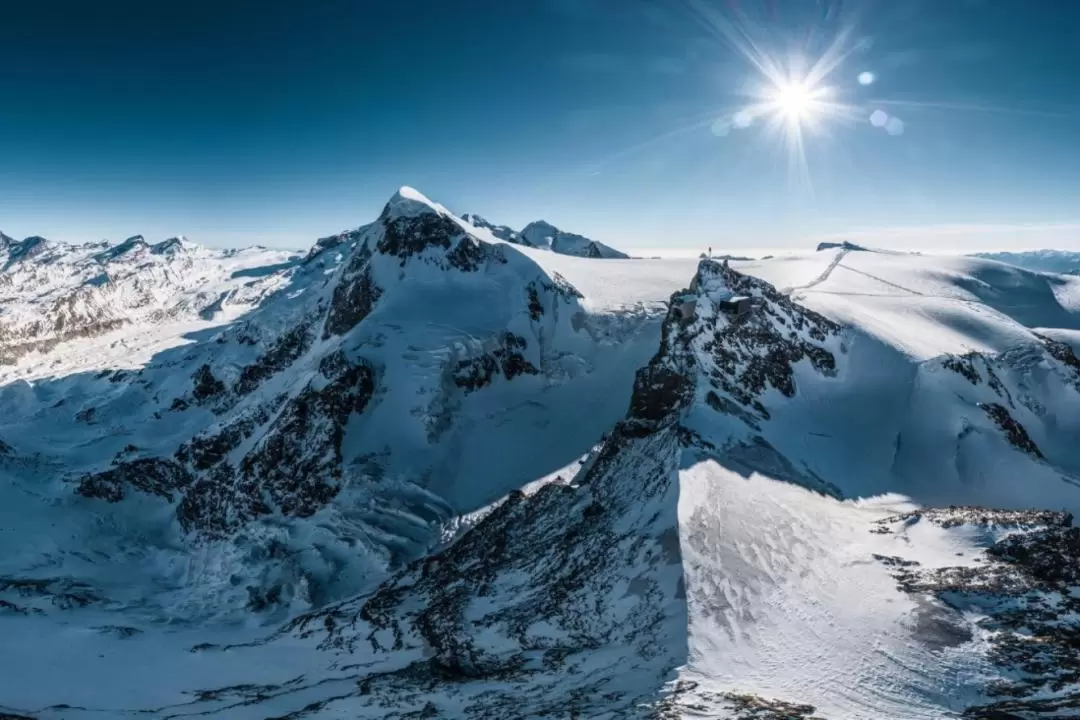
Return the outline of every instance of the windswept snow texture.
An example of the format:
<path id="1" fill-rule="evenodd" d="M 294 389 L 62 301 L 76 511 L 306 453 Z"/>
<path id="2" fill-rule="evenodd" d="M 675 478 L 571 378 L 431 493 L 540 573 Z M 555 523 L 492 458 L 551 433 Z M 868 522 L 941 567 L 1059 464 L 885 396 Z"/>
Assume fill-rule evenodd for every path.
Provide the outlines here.
<path id="1" fill-rule="evenodd" d="M 266 284 L 264 295 L 227 320 L 197 312 L 191 329 L 151 331 L 137 313 L 119 332 L 137 361 L 100 355 L 101 334 L 18 357 L 0 391 L 0 715 L 45 718 L 560 718 L 897 719 L 1070 717 L 1080 706 L 1077 652 L 1080 536 L 1066 513 L 1080 511 L 1080 434 L 1079 281 L 971 258 L 947 259 L 837 247 L 797 256 L 747 262 L 632 260 L 608 262 L 528 246 L 475 217 L 459 218 L 411 188 L 401 188 L 372 224 L 319 240 L 305 257 L 200 273 Z M 84 261 L 109 265 L 130 253 L 169 257 L 186 249 L 133 238 Z M 48 245 L 23 242 L 15 263 L 48 258 Z M 63 364 L 73 346 L 86 355 L 80 368 Z"/>

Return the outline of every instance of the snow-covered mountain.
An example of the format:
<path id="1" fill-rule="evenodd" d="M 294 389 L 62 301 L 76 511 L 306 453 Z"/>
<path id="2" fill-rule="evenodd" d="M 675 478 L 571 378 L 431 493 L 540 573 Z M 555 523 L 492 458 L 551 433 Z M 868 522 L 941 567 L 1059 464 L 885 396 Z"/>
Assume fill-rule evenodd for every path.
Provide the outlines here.
<path id="1" fill-rule="evenodd" d="M 167 592 L 130 599 L 122 587 L 103 604 L 164 603 L 147 611 L 194 617 L 308 606 L 367 587 L 438 540 L 441 524 L 576 459 L 597 441 L 623 411 L 634 371 L 654 350 L 662 307 L 644 305 L 598 312 L 587 311 L 573 286 L 507 245 L 482 242 L 445 209 L 406 189 L 391 200 L 377 221 L 360 229 L 275 278 L 279 288 L 256 308 L 226 326 L 196 330 L 189 343 L 160 353 L 136 371 L 101 369 L 0 386 L 0 397 L 21 411 L 0 422 L 0 433 L 20 487 L 34 486 L 46 472 L 53 491 L 65 501 L 42 512 L 73 513 L 64 525 L 78 529 L 67 543 L 57 540 L 57 568 L 87 584 L 97 582 L 100 565 L 85 565 L 76 557 L 90 547 L 122 565 L 131 559 L 113 552 L 135 507 L 157 541 L 143 549 L 172 558 L 177 547 L 200 546 L 216 566 L 176 576 L 174 567 L 140 567 Z M 37 536 L 29 533 L 19 540 L 33 556 Z M 520 437 L 531 437 L 529 453 L 520 452 Z M 12 552 L 13 566 L 27 560 Z M 24 512 L 14 499 L 11 512 Z"/>
<path id="2" fill-rule="evenodd" d="M 1076 645 L 1079 536 L 1068 515 L 1080 508 L 1076 439 L 1080 417 L 1080 362 L 1071 344 L 1080 322 L 1080 282 L 970 258 L 949 259 L 834 249 L 750 262 L 636 260 L 608 264 L 505 242 L 404 187 L 371 225 L 320 241 L 257 306 L 223 326 L 206 325 L 134 369 L 66 371 L 0 386 L 6 417 L 0 420 L 0 712 L 26 717 L 415 718 L 1066 718 L 1080 709 Z"/>
<path id="3" fill-rule="evenodd" d="M 580 235 L 563 231 L 542 220 L 532 222 L 521 231 L 521 236 L 525 243 L 534 247 L 546 248 L 556 253 L 581 257 L 611 259 L 625 259 L 629 256 L 608 246 Z"/>
<path id="4" fill-rule="evenodd" d="M 576 234 L 563 231 L 544 221 L 532 222 L 519 232 L 503 225 L 495 225 L 482 217 L 474 214 L 466 214 L 461 217 L 466 223 L 490 233 L 494 238 L 515 244 L 533 248 L 546 249 L 558 254 L 597 259 L 627 259 L 629 256 L 604 244 Z"/>
<path id="5" fill-rule="evenodd" d="M 475 214 L 466 213 L 461 216 L 462 220 L 472 226 L 486 230 L 497 239 L 516 244 L 524 245 L 532 247 L 518 232 L 507 226 L 503 225 L 496 225 L 487 220 L 483 217 Z"/>
<path id="6" fill-rule="evenodd" d="M 11 365 L 30 353 L 41 357 L 69 341 L 98 337 L 132 328 L 157 328 L 204 320 L 223 322 L 255 306 L 283 283 L 294 260 L 289 253 L 258 248 L 236 251 L 214 251 L 175 237 L 153 245 L 137 235 L 115 245 L 105 242 L 73 246 L 32 237 L 19 241 L 0 235 L 0 364 Z"/>
<path id="7" fill-rule="evenodd" d="M 1080 275 L 1080 252 L 1050 249 L 1032 250 L 1034 251 L 979 253 L 972 256 L 998 261 L 1031 270 L 1059 274 Z"/>

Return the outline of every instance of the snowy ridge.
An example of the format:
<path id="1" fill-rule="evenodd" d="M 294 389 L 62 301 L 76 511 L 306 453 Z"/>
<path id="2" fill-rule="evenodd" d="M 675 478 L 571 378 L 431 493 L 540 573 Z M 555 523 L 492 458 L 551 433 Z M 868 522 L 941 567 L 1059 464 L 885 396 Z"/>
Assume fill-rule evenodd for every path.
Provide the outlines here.
<path id="1" fill-rule="evenodd" d="M 391 570 L 438 541 L 442 521 L 481 507 L 510 491 L 575 459 L 593 445 L 624 409 L 633 371 L 653 350 L 660 318 L 652 311 L 590 313 L 575 288 L 507 245 L 486 243 L 470 235 L 467 225 L 414 191 L 404 189 L 390 200 L 379 219 L 337 244 L 337 258 L 320 254 L 291 269 L 284 284 L 255 309 L 222 328 L 200 330 L 194 343 L 160 353 L 137 372 L 111 371 L 5 386 L 0 393 L 23 412 L 0 429 L 11 450 L 10 472 L 27 491 L 47 466 L 58 480 L 52 488 L 77 531 L 70 545 L 61 540 L 54 570 L 93 584 L 101 573 L 76 558 L 75 545 L 90 545 L 124 566 L 130 561 L 113 551 L 132 512 L 140 512 L 159 539 L 152 562 L 181 562 L 194 544 L 217 565 L 177 577 L 172 569 L 142 568 L 170 591 L 143 597 L 144 613 L 168 611 L 178 617 L 248 617 L 253 610 L 275 617 L 371 586 Z M 88 522 L 100 513 L 121 526 L 97 538 Z M 517 452 L 515 438 L 535 434 L 535 455 Z M 17 568 L 34 554 L 32 535 L 26 537 L 25 557 L 13 552 L 9 566 Z M 119 607 L 135 600 L 97 589 Z M 583 411 L 565 414 L 575 400 Z"/>
<path id="2" fill-rule="evenodd" d="M 404 187 L 373 224 L 320 241 L 280 287 L 244 316 L 154 356 L 141 370 L 78 374 L 0 387 L 10 419 L 0 423 L 0 520 L 13 538 L 0 562 L 0 617 L 10 651 L 0 658 L 0 710 L 38 718 L 122 717 L 319 718 L 341 717 L 832 718 L 1060 717 L 1080 706 L 1074 649 L 1077 533 L 1066 514 L 1026 508 L 1080 509 L 1073 440 L 1080 411 L 1080 358 L 1056 333 L 1074 326 L 1077 306 L 1072 282 L 974 259 L 945 260 L 833 248 L 806 256 L 740 263 L 596 262 L 507 243 Z M 996 504 L 1006 511 L 922 506 Z"/>
<path id="3" fill-rule="evenodd" d="M 630 256 L 604 244 L 576 234 L 563 231 L 544 221 L 534 221 L 518 232 L 506 226 L 493 224 L 481 216 L 473 214 L 465 214 L 461 218 L 471 226 L 487 231 L 493 237 L 503 241 L 531 248 L 547 250 L 557 254 L 596 259 L 626 259 Z"/>

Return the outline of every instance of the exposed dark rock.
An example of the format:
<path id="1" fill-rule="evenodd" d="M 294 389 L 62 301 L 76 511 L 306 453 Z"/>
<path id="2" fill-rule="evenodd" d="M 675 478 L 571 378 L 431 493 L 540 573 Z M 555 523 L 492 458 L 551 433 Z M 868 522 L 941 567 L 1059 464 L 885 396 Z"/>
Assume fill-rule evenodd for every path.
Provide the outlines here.
<path id="1" fill-rule="evenodd" d="M 903 591 L 934 596 L 951 608 L 980 618 L 976 623 L 989 633 L 990 659 L 1009 679 L 988 688 L 988 694 L 1002 699 L 967 710 L 964 717 L 989 719 L 1073 717 L 1080 708 L 1080 529 L 1071 527 L 1071 515 L 1046 511 L 998 511 L 979 508 L 951 508 L 910 513 L 881 521 L 889 525 L 906 525 L 926 519 L 946 527 L 972 524 L 1014 529 L 988 548 L 979 565 L 926 569 L 910 562 L 890 564 Z"/>
<path id="2" fill-rule="evenodd" d="M 530 316 L 533 321 L 539 321 L 544 314 L 544 307 L 540 299 L 535 282 L 530 282 L 527 287 L 528 305 Z"/>
<path id="3" fill-rule="evenodd" d="M 309 321 L 304 321 L 292 329 L 282 334 L 272 346 L 252 364 L 244 367 L 235 385 L 235 391 L 242 396 L 250 393 L 269 377 L 291 365 L 309 349 L 313 340 Z"/>
<path id="4" fill-rule="evenodd" d="M 269 421 L 269 414 L 261 407 L 231 422 L 218 432 L 197 435 L 188 442 L 181 445 L 176 454 L 177 459 L 182 462 L 189 463 L 197 470 L 205 470 L 222 461 L 228 454 L 254 433 L 255 429 Z"/>
<path id="5" fill-rule="evenodd" d="M 120 639 L 126 639 L 143 633 L 143 631 L 137 628 L 126 626 L 108 625 L 95 628 L 98 632 L 104 635 L 108 635 Z"/>
<path id="6" fill-rule="evenodd" d="M 795 303 L 764 281 L 738 273 L 725 264 L 707 260 L 701 262 L 691 291 L 696 292 L 719 281 L 733 294 L 757 299 L 754 310 L 736 318 L 730 318 L 703 329 L 707 339 L 703 348 L 709 354 L 713 367 L 709 373 L 712 385 L 764 420 L 770 416 L 759 397 L 771 386 L 789 398 L 795 394 L 794 365 L 805 358 L 816 371 L 824 375 L 832 375 L 837 367 L 835 357 L 824 345 L 828 338 L 839 336 L 840 326 L 810 310 Z"/>
<path id="7" fill-rule="evenodd" d="M 489 385 L 499 373 L 509 381 L 522 374 L 538 374 L 539 370 L 526 359 L 522 353 L 527 347 L 527 341 L 522 337 L 506 331 L 499 339 L 496 347 L 487 353 L 458 362 L 453 374 L 455 384 L 468 392 L 472 392 Z"/>
<path id="8" fill-rule="evenodd" d="M 847 251 L 866 251 L 866 248 L 848 241 L 843 241 L 841 242 L 822 242 L 818 244 L 816 249 L 818 252 L 833 249 L 841 249 Z"/>
<path id="9" fill-rule="evenodd" d="M 1043 454 L 1029 436 L 1025 428 L 1018 421 L 1014 420 L 1005 407 L 996 403 L 980 403 L 979 405 L 1004 433 L 1010 444 L 1039 459 L 1044 459 Z"/>
<path id="10" fill-rule="evenodd" d="M 1044 527 L 1070 527 L 1072 522 L 1072 516 L 1067 513 L 1045 510 L 997 510 L 974 506 L 951 506 L 946 508 L 926 508 L 888 517 L 880 521 L 879 525 L 884 526 L 900 523 L 911 524 L 925 520 L 941 527 L 948 528 L 964 525 L 993 526 L 1018 530 L 1032 530 Z"/>
<path id="11" fill-rule="evenodd" d="M 86 497 L 101 499 L 111 502 L 118 502 L 124 498 L 129 487 L 145 493 L 160 496 L 171 502 L 176 491 L 186 487 L 192 483 L 194 478 L 180 464 L 173 461 L 159 458 L 143 458 L 120 463 L 105 471 L 83 476 L 76 489 L 77 493 Z"/>
<path id="12" fill-rule="evenodd" d="M 410 257 L 420 254 L 431 248 L 447 251 L 455 241 L 467 233 L 451 218 L 433 210 L 419 213 L 413 216 L 397 217 L 389 215 L 389 206 L 380 219 L 384 227 L 384 234 L 377 246 L 378 253 L 399 257 L 403 268 Z"/>
<path id="13" fill-rule="evenodd" d="M 1077 371 L 1080 372 L 1080 360 L 1072 349 L 1068 344 L 1043 336 L 1038 336 L 1044 346 L 1051 356 Z"/>
<path id="14" fill-rule="evenodd" d="M 1005 398 L 1011 407 L 1013 407 L 1013 401 L 1006 387 L 994 370 L 992 361 L 980 353 L 973 351 L 962 355 L 946 355 L 942 360 L 942 366 L 960 375 L 966 379 L 973 385 L 977 386 L 983 382 L 983 373 L 985 373 L 987 385 L 1000 397 Z M 982 366 L 982 372 L 978 369 Z"/>
<path id="15" fill-rule="evenodd" d="M 814 714 L 815 710 L 814 706 L 803 704 L 795 704 L 777 700 L 768 700 L 755 695 L 725 693 L 723 697 L 735 713 L 732 720 L 824 720 Z"/>
<path id="16" fill-rule="evenodd" d="M 704 690 L 694 681 L 678 680 L 662 700 L 656 704 L 649 716 L 650 720 L 683 720 L 690 717 L 715 717 L 730 720 L 825 720 L 813 714 L 816 710 L 813 706 L 763 698 L 756 695 Z"/>
<path id="17" fill-rule="evenodd" d="M 213 466 L 210 475 L 197 483 L 186 493 L 177 510 L 177 518 L 186 530 L 197 530 L 213 535 L 226 534 L 252 518 L 278 511 L 285 515 L 310 516 L 337 495 L 341 479 L 341 444 L 348 417 L 355 412 L 362 412 L 374 393 L 375 373 L 367 364 L 355 364 L 339 370 L 336 377 L 321 387 L 310 385 L 288 400 L 250 452 L 242 460 L 236 469 L 223 459 L 256 425 L 266 422 L 268 417 L 256 414 L 246 422 L 232 426 L 207 442 L 200 455 L 190 443 L 184 454 L 202 466 Z"/>
<path id="18" fill-rule="evenodd" d="M 501 247 L 481 242 L 469 235 L 465 235 L 457 243 L 452 250 L 448 252 L 446 256 L 450 266 L 466 272 L 475 272 L 489 262 L 505 263 L 506 259 Z"/>
<path id="19" fill-rule="evenodd" d="M 301 263 L 307 264 L 326 251 L 353 244 L 360 240 L 364 235 L 367 228 L 364 227 L 321 238 L 316 241 L 305 256 Z"/>
<path id="20" fill-rule="evenodd" d="M 677 370 L 662 363 L 651 363 L 637 372 L 624 430 L 631 435 L 637 436 L 654 432 L 662 421 L 671 418 L 692 399 L 693 385 L 688 377 Z"/>
<path id="21" fill-rule="evenodd" d="M 973 385 L 978 385 L 982 379 L 972 360 L 974 353 L 963 356 L 946 355 L 942 362 L 944 367 L 964 377 Z"/>
<path id="22" fill-rule="evenodd" d="M 354 249 L 337 285 L 334 289 L 323 332 L 324 339 L 336 334 L 345 334 L 368 316 L 384 291 L 374 281 L 369 262 L 372 254 L 366 243 Z"/>
<path id="23" fill-rule="evenodd" d="M 1072 385 L 1080 393 L 1080 359 L 1069 345 L 1044 336 L 1037 336 L 1048 353 L 1056 360 L 1066 366 L 1072 376 Z"/>
<path id="24" fill-rule="evenodd" d="M 223 394 L 226 390 L 224 383 L 215 377 L 209 365 L 204 363 L 193 375 L 193 395 L 196 401 L 200 404 L 219 396 Z"/>
<path id="25" fill-rule="evenodd" d="M 102 602 L 101 596 L 90 586 L 80 581 L 69 578 L 27 578 L 7 576 L 0 576 L 0 593 L 9 593 L 15 596 L 30 599 L 38 598 L 44 599 L 57 608 L 66 609 L 81 607 Z M 21 609 L 22 614 L 37 614 L 33 608 Z"/>
<path id="26" fill-rule="evenodd" d="M 319 367 L 320 372 L 327 378 L 332 380 L 337 378 L 344 372 L 350 368 L 350 364 L 344 352 L 340 349 L 326 355 L 320 360 Z"/>
<path id="27" fill-rule="evenodd" d="M 554 291 L 565 298 L 571 298 L 584 299 L 583 294 L 579 291 L 563 276 L 556 272 L 551 272 L 551 278 Z"/>
<path id="28" fill-rule="evenodd" d="M 471 235 L 452 218 L 433 209 L 428 209 L 411 216 L 394 216 L 388 207 L 380 219 L 384 228 L 384 234 L 377 246 L 378 253 L 399 257 L 403 268 L 410 258 L 423 254 L 429 249 L 443 250 L 427 260 L 447 267 L 473 273 L 489 262 L 506 263 L 502 247 L 479 241 Z"/>

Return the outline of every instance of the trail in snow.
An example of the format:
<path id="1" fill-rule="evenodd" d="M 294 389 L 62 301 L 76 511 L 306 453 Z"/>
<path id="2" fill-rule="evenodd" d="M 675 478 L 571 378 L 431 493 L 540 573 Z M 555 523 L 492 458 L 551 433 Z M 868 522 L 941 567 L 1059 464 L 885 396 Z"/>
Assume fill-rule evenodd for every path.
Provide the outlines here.
<path id="1" fill-rule="evenodd" d="M 850 251 L 845 249 L 837 252 L 835 257 L 820 275 L 808 283 L 800 286 L 790 287 L 781 290 L 781 292 L 790 296 L 797 291 L 803 291 L 814 287 L 828 280 L 832 273 Z"/>

